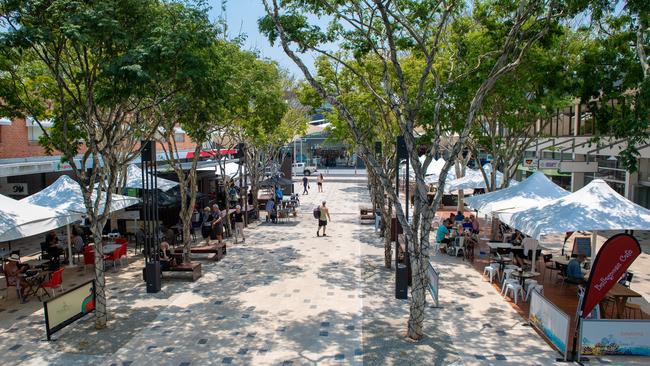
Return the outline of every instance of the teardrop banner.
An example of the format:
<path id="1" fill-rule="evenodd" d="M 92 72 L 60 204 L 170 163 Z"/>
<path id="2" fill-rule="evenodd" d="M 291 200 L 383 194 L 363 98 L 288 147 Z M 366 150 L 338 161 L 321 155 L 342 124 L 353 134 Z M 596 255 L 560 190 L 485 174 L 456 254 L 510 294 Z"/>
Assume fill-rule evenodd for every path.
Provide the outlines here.
<path id="1" fill-rule="evenodd" d="M 605 296 L 612 287 L 616 284 L 636 258 L 640 255 L 641 251 L 640 245 L 636 238 L 628 234 L 617 234 L 608 239 L 603 245 L 599 251 L 593 264 L 591 272 L 587 284 L 581 311 L 583 317 L 589 314 L 593 309 Z"/>

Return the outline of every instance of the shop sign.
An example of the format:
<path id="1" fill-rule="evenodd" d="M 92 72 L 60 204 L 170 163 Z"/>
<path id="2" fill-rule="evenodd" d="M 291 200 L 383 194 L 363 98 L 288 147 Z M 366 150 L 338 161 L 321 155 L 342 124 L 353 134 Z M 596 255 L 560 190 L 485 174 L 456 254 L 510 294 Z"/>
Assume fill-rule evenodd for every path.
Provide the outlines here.
<path id="1" fill-rule="evenodd" d="M 52 170 L 55 172 L 65 171 L 69 171 L 72 170 L 72 166 L 69 162 L 65 162 L 57 161 L 52 164 Z M 75 160 L 77 167 L 81 167 L 81 161 L 79 160 Z"/>
<path id="2" fill-rule="evenodd" d="M 539 163 L 539 168 L 542 169 L 558 169 L 560 166 L 560 161 L 558 160 L 540 160 Z"/>
<path id="3" fill-rule="evenodd" d="M 28 183 L 7 183 L 0 185 L 0 194 L 7 195 L 21 196 L 25 196 L 29 195 L 28 190 Z"/>
<path id="4" fill-rule="evenodd" d="M 582 305 L 582 314 L 589 314 L 595 306 L 599 304 L 609 291 L 618 281 L 623 275 L 629 267 L 640 254 L 641 250 L 640 246 L 636 238 L 628 234 L 617 234 L 608 239 L 603 245 L 599 251 L 592 265 L 592 267 L 585 291 L 584 301 Z"/>
<path id="5" fill-rule="evenodd" d="M 581 322 L 580 354 L 597 356 L 610 355 L 641 356 L 650 356 L 650 321 L 644 320 L 620 320 L 608 319 L 604 320 L 590 319 L 586 319 Z"/>
<path id="6" fill-rule="evenodd" d="M 526 158 L 525 160 L 524 158 L 522 165 L 527 168 L 537 168 L 537 164 L 538 160 L 535 158 Z"/>
<path id="7" fill-rule="evenodd" d="M 570 319 L 568 315 L 562 311 L 537 291 L 533 291 L 531 294 L 529 319 L 532 325 L 542 332 L 561 353 L 566 357 L 569 334 Z"/>

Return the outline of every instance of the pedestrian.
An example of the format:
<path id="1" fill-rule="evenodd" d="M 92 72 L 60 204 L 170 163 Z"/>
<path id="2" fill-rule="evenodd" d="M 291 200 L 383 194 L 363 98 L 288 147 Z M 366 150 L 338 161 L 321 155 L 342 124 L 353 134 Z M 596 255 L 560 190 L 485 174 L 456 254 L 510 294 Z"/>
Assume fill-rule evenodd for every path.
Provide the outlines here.
<path id="1" fill-rule="evenodd" d="M 322 173 L 320 173 L 317 179 L 318 192 L 323 192 L 323 184 L 324 178 Z"/>
<path id="2" fill-rule="evenodd" d="M 211 229 L 213 218 L 209 207 L 206 206 L 201 216 L 201 231 L 202 237 L 205 241 L 205 244 L 208 245 L 211 234 Z"/>
<path id="3" fill-rule="evenodd" d="M 242 240 L 242 242 L 245 242 L 244 231 L 243 232 L 244 226 L 244 214 L 241 210 L 241 206 L 237 205 L 235 209 L 234 218 L 235 227 L 234 238 L 235 240 L 235 244 L 238 243 L 238 237 L 241 236 Z"/>
<path id="4" fill-rule="evenodd" d="M 308 183 L 308 179 L 305 175 L 302 180 L 303 182 L 303 187 L 304 187 L 303 191 L 303 195 L 307 195 L 308 193 L 308 189 L 309 187 Z"/>
<path id="5" fill-rule="evenodd" d="M 319 222 L 318 225 L 317 236 L 320 236 L 320 232 L 321 226 L 323 229 L 323 236 L 327 236 L 326 233 L 326 228 L 328 220 L 331 221 L 331 217 L 330 217 L 328 208 L 326 207 L 326 203 L 327 202 L 323 201 L 321 206 L 320 207 L 320 214 L 318 222 Z"/>
<path id="6" fill-rule="evenodd" d="M 213 204 L 212 214 L 213 220 L 211 224 L 211 229 L 210 240 L 217 240 L 220 245 L 222 243 L 223 229 L 224 228 L 223 223 L 223 219 L 224 217 L 217 204 Z"/>

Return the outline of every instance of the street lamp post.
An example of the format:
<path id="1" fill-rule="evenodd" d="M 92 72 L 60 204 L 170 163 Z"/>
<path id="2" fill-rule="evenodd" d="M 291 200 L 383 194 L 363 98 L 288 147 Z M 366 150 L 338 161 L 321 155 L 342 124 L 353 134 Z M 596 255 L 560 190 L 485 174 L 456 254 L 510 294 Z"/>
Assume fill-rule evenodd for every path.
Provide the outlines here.
<path id="1" fill-rule="evenodd" d="M 400 221 L 396 219 L 394 228 L 396 245 L 395 252 L 396 271 L 395 274 L 395 297 L 398 299 L 407 299 L 407 288 L 408 284 L 407 267 L 404 265 L 399 263 L 399 254 L 400 250 L 398 226 Z M 399 200 L 399 172 L 400 162 L 403 158 L 407 158 L 408 156 L 403 136 L 398 136 L 396 140 L 396 195 Z M 405 237 L 405 243 L 407 254 L 408 252 L 408 243 Z M 407 177 L 408 175 L 408 166 L 407 168 Z M 408 259 L 405 255 L 405 259 L 408 260 Z"/>

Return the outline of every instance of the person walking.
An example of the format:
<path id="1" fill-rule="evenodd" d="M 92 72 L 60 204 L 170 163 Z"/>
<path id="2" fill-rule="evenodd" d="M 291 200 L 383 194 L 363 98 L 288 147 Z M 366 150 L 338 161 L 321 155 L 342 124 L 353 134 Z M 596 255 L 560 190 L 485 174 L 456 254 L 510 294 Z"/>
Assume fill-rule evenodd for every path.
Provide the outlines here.
<path id="1" fill-rule="evenodd" d="M 303 182 L 303 187 L 304 187 L 303 191 L 303 195 L 307 195 L 308 193 L 309 184 L 308 186 L 308 180 L 307 176 L 304 176 L 302 180 Z"/>
<path id="2" fill-rule="evenodd" d="M 331 217 L 330 217 L 328 208 L 326 206 L 326 202 L 324 201 L 323 200 L 322 204 L 319 209 L 320 209 L 320 216 L 318 221 L 318 225 L 317 236 L 320 236 L 320 232 L 321 226 L 323 229 L 323 236 L 327 236 L 326 233 L 326 228 L 328 220 L 331 221 Z"/>
<path id="3" fill-rule="evenodd" d="M 321 172 L 317 178 L 318 193 L 319 192 L 323 192 L 323 184 L 324 178 L 322 173 Z"/>
<path id="4" fill-rule="evenodd" d="M 242 240 L 242 242 L 245 242 L 244 231 L 243 232 L 244 226 L 244 214 L 241 210 L 241 206 L 237 205 L 235 209 L 235 213 L 233 214 L 234 218 L 235 228 L 234 236 L 235 244 L 239 243 L 238 242 L 238 237 L 241 236 Z"/>
<path id="5" fill-rule="evenodd" d="M 201 216 L 201 233 L 206 245 L 209 245 L 210 238 L 212 229 L 211 230 L 212 222 L 214 219 L 211 213 L 210 208 L 206 206 Z"/>

